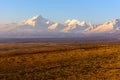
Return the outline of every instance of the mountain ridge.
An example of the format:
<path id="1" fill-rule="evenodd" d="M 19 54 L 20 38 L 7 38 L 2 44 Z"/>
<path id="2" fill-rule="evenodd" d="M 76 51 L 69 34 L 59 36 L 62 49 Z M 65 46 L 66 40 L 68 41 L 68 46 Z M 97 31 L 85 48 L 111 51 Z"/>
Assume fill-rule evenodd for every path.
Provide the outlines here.
<path id="1" fill-rule="evenodd" d="M 79 35 L 83 36 L 83 34 L 85 35 L 98 34 L 109 33 L 109 34 L 114 33 L 116 33 L 114 34 L 119 33 L 120 29 L 120 19 L 117 19 L 111 20 L 102 24 L 98 25 L 94 25 L 91 23 L 86 23 L 85 21 L 81 21 L 76 19 L 69 20 L 69 19 L 62 23 L 54 22 L 52 22 L 52 21 L 41 16 L 37 16 L 33 17 L 29 19 L 27 19 L 17 23 L 5 24 L 1 24 L 0 27 L 0 36 L 3 36 L 16 35 L 22 36 L 26 35 L 25 36 L 29 35 L 33 36 L 40 35 L 40 36 L 43 35 L 44 37 L 44 33 L 46 36 L 47 34 L 50 35 L 50 34 L 54 36 L 53 34 L 62 35 L 60 34 L 64 35 L 67 34 L 71 34 L 72 36 L 76 34 L 76 35 L 81 36 Z"/>

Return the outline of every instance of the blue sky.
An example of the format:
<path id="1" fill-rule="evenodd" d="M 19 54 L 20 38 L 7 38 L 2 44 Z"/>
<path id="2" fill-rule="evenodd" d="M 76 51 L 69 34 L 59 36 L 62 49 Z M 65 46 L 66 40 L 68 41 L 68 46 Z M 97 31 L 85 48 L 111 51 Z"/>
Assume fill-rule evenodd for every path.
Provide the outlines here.
<path id="1" fill-rule="evenodd" d="M 95 24 L 103 23 L 104 22 L 113 19 L 120 18 L 120 0 L 1 0 L 0 3 L 0 24 L 2 23 L 7 24 L 5 23 L 17 22 L 25 19 L 30 18 L 37 15 L 42 15 L 44 17 L 56 22 L 62 22 L 68 19 L 77 19 L 82 21 L 91 22 Z"/>

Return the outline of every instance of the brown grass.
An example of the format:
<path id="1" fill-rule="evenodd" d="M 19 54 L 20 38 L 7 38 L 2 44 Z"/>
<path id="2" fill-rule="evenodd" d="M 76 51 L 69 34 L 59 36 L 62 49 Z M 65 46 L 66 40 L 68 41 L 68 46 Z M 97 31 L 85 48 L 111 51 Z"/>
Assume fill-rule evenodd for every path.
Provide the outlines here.
<path id="1" fill-rule="evenodd" d="M 0 80 L 120 80 L 120 45 L 118 44 L 81 44 L 63 43 L 8 43 L 4 44 L 0 44 Z"/>

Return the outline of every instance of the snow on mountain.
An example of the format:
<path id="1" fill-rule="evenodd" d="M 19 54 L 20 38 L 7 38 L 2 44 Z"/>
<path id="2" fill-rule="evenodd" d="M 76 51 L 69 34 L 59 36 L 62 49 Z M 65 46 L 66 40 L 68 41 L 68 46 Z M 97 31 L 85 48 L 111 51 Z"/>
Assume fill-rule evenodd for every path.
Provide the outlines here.
<path id="1" fill-rule="evenodd" d="M 29 19 L 19 22 L 17 26 L 15 26 L 17 27 L 12 30 L 11 29 L 11 33 L 16 34 L 16 30 L 19 34 L 34 34 L 32 33 L 36 34 L 40 34 L 42 32 L 48 32 L 48 26 L 53 25 L 51 24 L 55 24 L 49 20 L 44 18 L 41 16 L 36 16 L 34 17 Z"/>
<path id="2" fill-rule="evenodd" d="M 91 24 L 90 22 L 88 25 L 89 27 L 84 30 L 84 33 L 88 33 L 96 27 L 96 26 Z"/>
<path id="3" fill-rule="evenodd" d="M 31 19 L 25 20 L 20 23 L 22 25 L 29 25 L 35 27 L 42 27 L 40 28 L 45 27 L 49 27 L 47 26 L 53 24 L 53 22 L 49 21 L 51 20 L 46 19 L 41 16 L 36 16 L 32 18 Z"/>
<path id="4" fill-rule="evenodd" d="M 77 25 L 84 26 L 85 24 L 84 20 L 83 22 L 81 22 L 78 20 L 72 19 L 74 20 L 68 20 L 63 23 L 66 25 Z"/>
<path id="5" fill-rule="evenodd" d="M 20 25 L 30 25 L 34 27 L 35 25 L 36 19 L 37 21 L 38 16 L 36 16 L 30 19 L 26 20 L 25 20 L 21 22 L 20 21 Z"/>
<path id="6" fill-rule="evenodd" d="M 56 32 L 61 33 L 62 32 L 63 34 L 62 29 L 64 29 L 66 26 L 63 24 L 59 23 L 55 23 L 48 27 L 48 29 L 53 32 Z"/>
<path id="7" fill-rule="evenodd" d="M 49 21 L 51 20 L 46 19 L 41 16 L 40 16 L 38 17 L 37 18 L 35 23 L 35 27 L 39 29 L 44 29 L 44 30 L 49 28 L 47 27 L 53 24 L 53 22 Z"/>
<path id="8" fill-rule="evenodd" d="M 56 23 L 51 25 L 47 28 L 50 30 L 54 30 L 58 27 L 58 23 Z"/>
<path id="9" fill-rule="evenodd" d="M 114 29 L 116 30 L 120 30 L 120 19 L 116 19 L 112 22 L 114 22 Z"/>
<path id="10" fill-rule="evenodd" d="M 85 22 L 84 21 L 80 22 L 79 20 L 72 19 L 74 20 L 66 20 L 68 21 L 64 22 L 65 27 L 66 26 L 63 30 L 62 28 L 62 32 L 81 32 L 85 30 L 85 29 L 89 27 L 89 25 Z"/>
<path id="11" fill-rule="evenodd" d="M 33 17 L 29 19 L 21 21 L 22 22 L 7 24 L 0 24 L 0 37 L 2 34 L 13 35 L 40 35 L 48 34 L 50 35 L 61 34 L 65 35 L 66 34 L 68 35 L 70 32 L 70 35 L 75 34 L 76 34 L 76 33 L 80 35 L 85 34 L 107 33 L 120 33 L 120 19 L 117 19 L 106 22 L 104 24 L 98 25 L 92 25 L 91 23 L 87 23 L 83 21 L 75 20 L 77 19 L 69 20 L 68 20 L 62 23 L 53 22 L 47 19 L 42 17 L 43 16 L 37 16 Z"/>
<path id="12" fill-rule="evenodd" d="M 95 33 L 104 33 L 109 32 L 109 33 L 113 32 L 117 30 L 120 30 L 120 19 L 117 19 L 113 20 L 106 22 L 103 24 L 97 26 L 88 32 Z"/>

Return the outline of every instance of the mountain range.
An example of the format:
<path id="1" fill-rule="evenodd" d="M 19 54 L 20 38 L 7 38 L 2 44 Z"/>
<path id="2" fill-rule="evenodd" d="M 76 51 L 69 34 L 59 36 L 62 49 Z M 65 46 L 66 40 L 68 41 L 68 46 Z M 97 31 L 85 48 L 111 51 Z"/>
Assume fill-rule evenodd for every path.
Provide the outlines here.
<path id="1" fill-rule="evenodd" d="M 75 20 L 77 19 L 70 20 L 66 20 L 66 21 L 62 23 L 54 22 L 41 16 L 36 16 L 29 19 L 25 20 L 24 20 L 20 22 L 8 24 L 0 24 L 0 37 L 75 37 L 92 36 L 98 36 L 102 35 L 107 36 L 117 36 L 115 35 L 119 36 L 120 30 L 120 19 L 116 19 L 109 21 L 106 22 L 102 24 L 96 25 L 91 24 L 93 23 L 87 23 L 83 21 Z"/>

